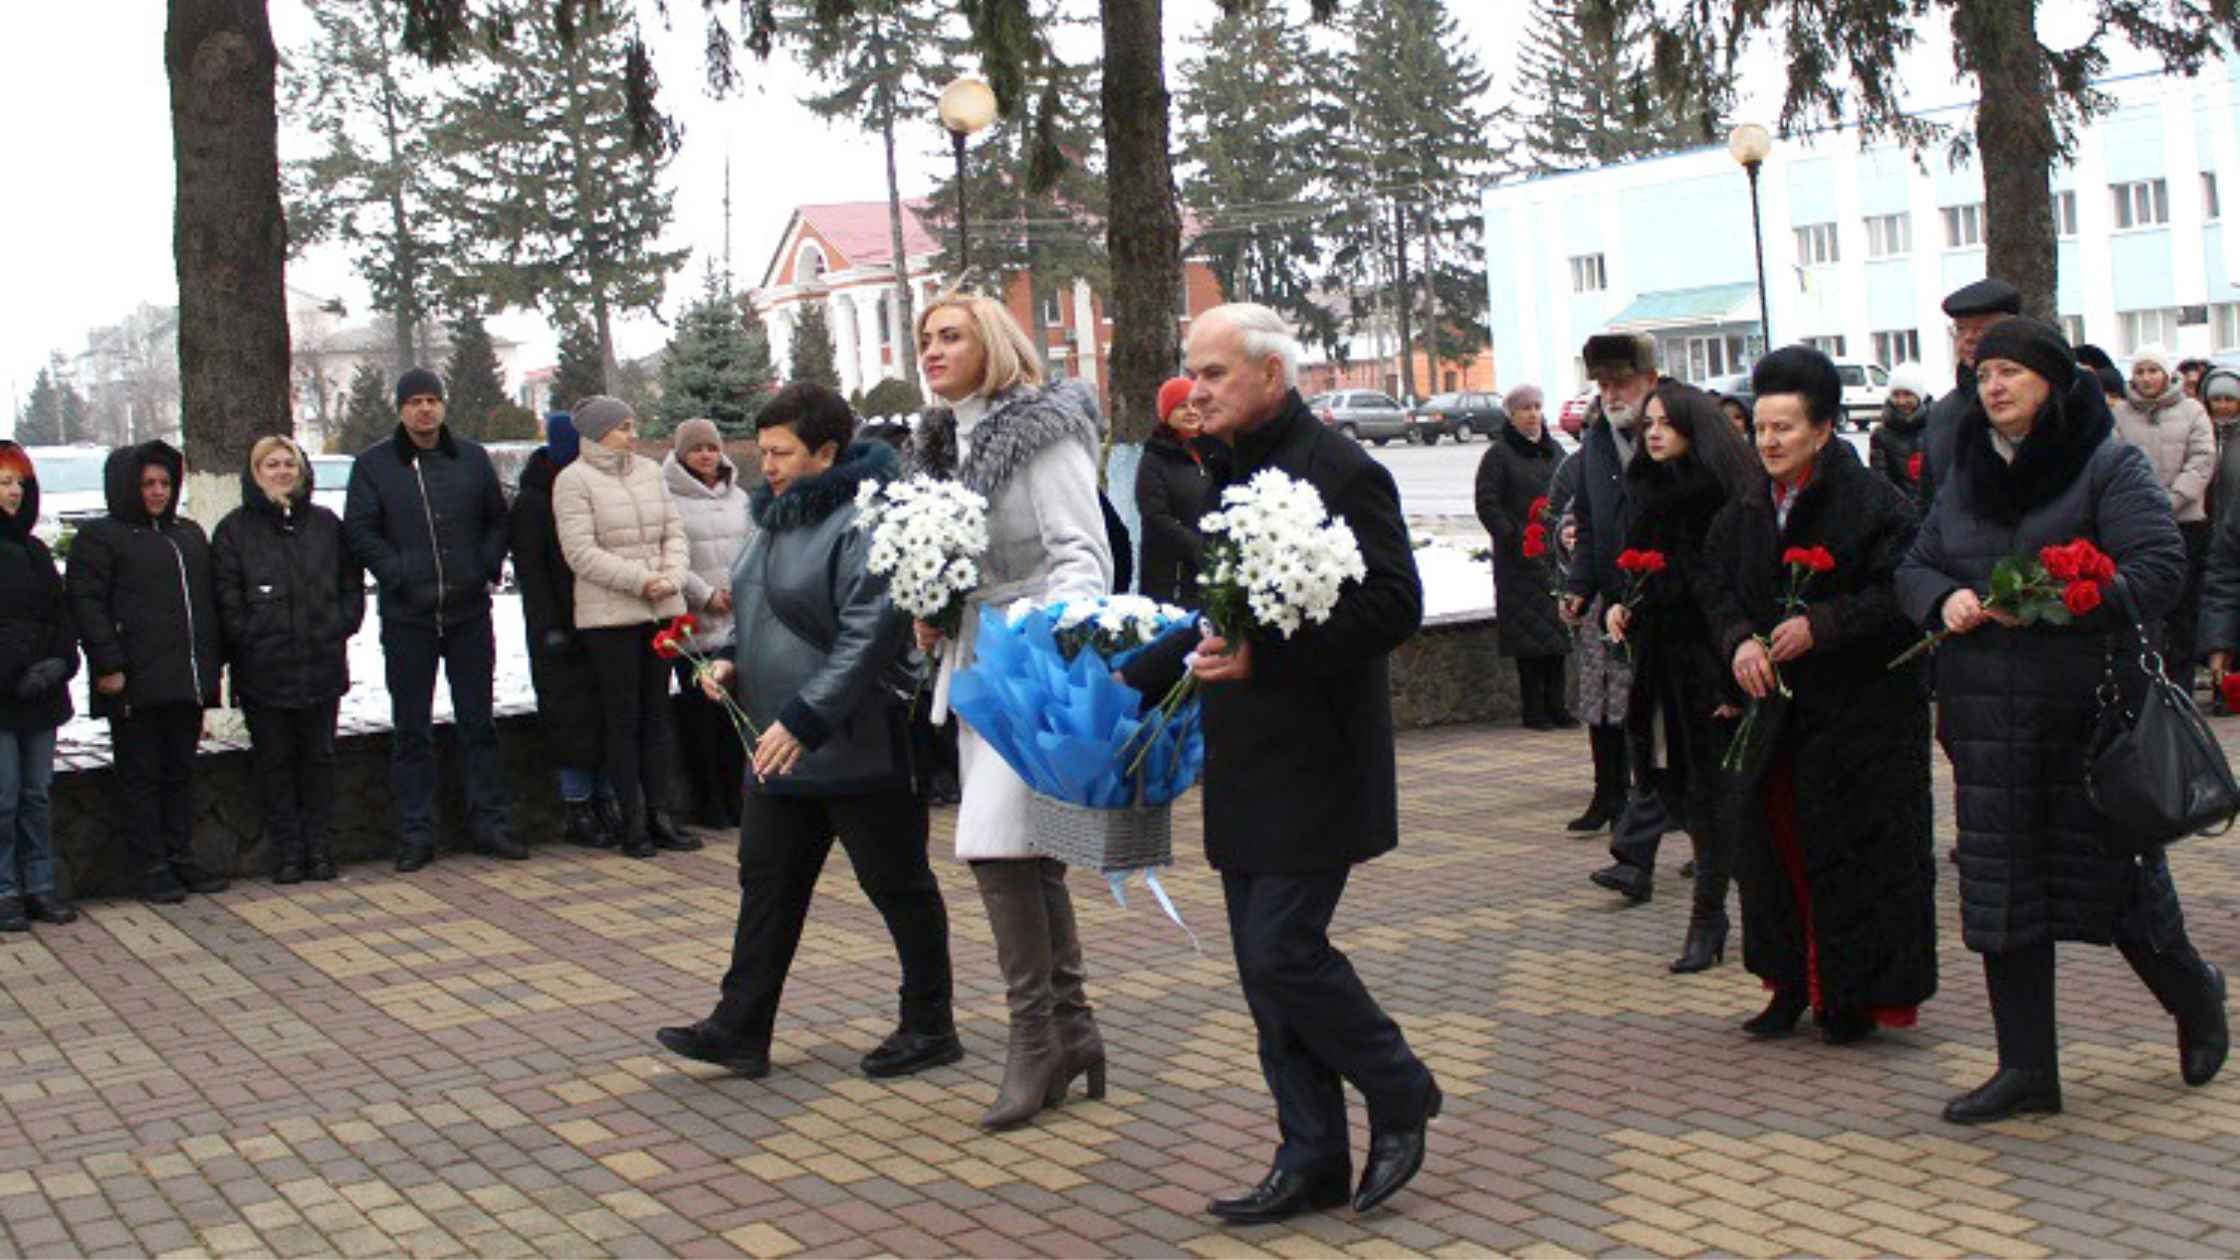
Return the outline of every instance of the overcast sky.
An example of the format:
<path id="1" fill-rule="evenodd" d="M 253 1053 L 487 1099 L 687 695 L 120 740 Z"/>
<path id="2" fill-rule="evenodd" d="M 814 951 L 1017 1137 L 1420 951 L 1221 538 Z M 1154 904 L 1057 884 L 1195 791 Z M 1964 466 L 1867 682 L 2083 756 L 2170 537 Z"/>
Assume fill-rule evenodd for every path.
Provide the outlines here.
<path id="1" fill-rule="evenodd" d="M 0 241 L 9 300 L 0 305 L 0 384 L 20 400 L 51 349 L 77 350 L 88 328 L 119 320 L 141 301 L 168 305 L 177 299 L 171 247 L 173 176 L 167 83 L 162 59 L 164 0 L 99 0 L 95 3 L 16 3 L 0 56 L 0 115 L 12 119 L 15 184 Z M 702 90 L 698 4 L 672 1 L 679 28 L 653 36 L 666 104 L 685 126 L 685 146 L 670 170 L 679 197 L 669 242 L 718 256 L 723 236 L 722 175 L 726 152 L 733 164 L 733 258 L 741 285 L 756 283 L 795 204 L 884 198 L 883 164 L 876 144 L 850 127 L 823 123 L 795 103 L 810 83 L 782 54 L 759 66 L 747 59 L 744 90 L 727 101 L 711 101 Z M 1522 0 L 1464 0 L 1451 6 L 1494 82 L 1496 100 L 1506 96 L 1518 49 Z M 291 286 L 344 298 L 354 320 L 366 316 L 363 287 L 331 248 L 290 265 Z M 925 189 L 943 155 L 945 137 L 930 116 L 905 137 L 901 159 L 906 194 Z M 1909 78 L 1920 104 L 1946 103 L 1958 97 L 1941 39 L 1933 38 Z M 1186 40 L 1217 13 L 1216 0 L 1167 0 L 1170 75 Z M 269 0 L 282 56 L 301 47 L 310 26 L 299 0 Z M 661 325 L 641 318 L 618 332 L 625 354 L 644 353 L 666 339 Z M 1779 85 L 1770 81 L 1749 83 L 1743 115 L 1771 118 Z M 497 327 L 531 341 L 532 357 L 546 362 L 550 344 L 521 319 L 505 319 Z M 670 307 L 697 290 L 698 258 L 672 281 Z"/>

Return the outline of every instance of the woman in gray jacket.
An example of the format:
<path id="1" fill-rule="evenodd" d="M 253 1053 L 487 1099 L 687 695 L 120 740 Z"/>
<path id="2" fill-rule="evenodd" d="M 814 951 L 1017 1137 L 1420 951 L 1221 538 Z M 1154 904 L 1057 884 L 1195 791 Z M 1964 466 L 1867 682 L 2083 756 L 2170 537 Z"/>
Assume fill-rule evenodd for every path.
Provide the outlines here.
<path id="1" fill-rule="evenodd" d="M 747 491 L 731 458 L 724 452 L 720 431 L 712 420 L 695 417 L 677 426 L 673 448 L 662 466 L 662 478 L 684 528 L 689 560 L 682 589 L 687 609 L 699 619 L 699 644 L 708 649 L 728 648 L 733 642 L 734 625 L 731 569 L 754 533 Z M 728 828 L 739 825 L 743 750 L 721 708 L 704 696 L 690 675 L 691 665 L 682 659 L 676 663 L 679 692 L 676 707 L 680 754 L 691 793 L 693 820 L 702 826 Z"/>
<path id="2" fill-rule="evenodd" d="M 902 972 L 900 1026 L 860 1064 L 875 1079 L 905 1075 L 959 1060 L 963 1053 L 953 1027 L 946 908 L 928 860 L 928 807 L 913 791 L 907 758 L 904 705 L 893 682 L 909 626 L 886 597 L 886 580 L 867 571 L 868 538 L 856 527 L 858 488 L 893 479 L 898 459 L 883 443 L 852 441 L 855 420 L 845 400 L 822 386 L 799 382 L 778 393 L 756 419 L 764 482 L 751 496 L 757 534 L 727 578 L 745 651 L 712 666 L 702 684 L 713 698 L 730 686 L 761 733 L 744 795 L 740 836 L 740 908 L 732 959 L 715 1012 L 695 1026 L 660 1029 L 658 1039 L 670 1051 L 757 1078 L 769 1070 L 769 1047 L 781 993 L 822 867 L 835 837 L 846 848 L 858 882 L 889 925 Z"/>

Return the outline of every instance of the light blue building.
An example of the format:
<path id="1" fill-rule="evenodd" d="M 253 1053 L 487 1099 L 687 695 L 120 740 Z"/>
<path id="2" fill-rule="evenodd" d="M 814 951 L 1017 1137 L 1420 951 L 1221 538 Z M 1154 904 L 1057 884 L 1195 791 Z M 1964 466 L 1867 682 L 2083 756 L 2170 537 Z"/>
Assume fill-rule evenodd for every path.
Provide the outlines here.
<path id="1" fill-rule="evenodd" d="M 1534 381 L 1560 397 L 1585 387 L 1579 347 L 1595 331 L 1630 331 L 1656 336 L 1667 373 L 1694 381 L 1745 369 L 1762 347 L 1747 177 L 1723 148 L 1707 149 L 1493 187 L 1482 198 L 1496 377 L 1504 386 Z M 2187 355 L 2240 349 L 2240 289 L 2225 255 L 2218 176 L 2230 190 L 2240 168 L 2240 84 L 2232 62 L 2220 62 L 2195 79 L 2136 75 L 2102 84 L 2118 105 L 2080 133 L 2075 162 L 2054 173 L 2059 309 L 2069 337 L 2098 343 L 2118 359 L 2151 342 Z M 1807 341 L 1839 357 L 1882 363 L 1921 362 L 1937 381 L 1952 377 L 1951 326 L 1939 308 L 1944 294 L 1985 274 L 1982 180 L 1976 163 L 1950 169 L 1941 151 L 1924 155 L 1924 167 L 1895 145 L 1861 149 L 1855 130 L 1778 139 L 1760 174 L 1770 320 L 1777 344 Z M 1929 115 L 1964 130 L 1972 127 L 1973 105 Z"/>

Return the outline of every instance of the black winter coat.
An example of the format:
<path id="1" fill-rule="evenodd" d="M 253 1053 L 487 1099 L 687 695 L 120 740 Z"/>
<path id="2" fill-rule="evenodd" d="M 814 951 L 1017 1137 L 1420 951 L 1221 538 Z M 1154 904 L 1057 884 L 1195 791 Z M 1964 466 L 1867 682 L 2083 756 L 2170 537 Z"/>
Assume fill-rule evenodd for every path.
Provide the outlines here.
<path id="1" fill-rule="evenodd" d="M 1526 528 L 1534 522 L 1529 511 L 1533 500 L 1549 496 L 1554 474 L 1563 457 L 1562 449 L 1545 429 L 1537 442 L 1526 439 L 1513 426 L 1502 425 L 1482 458 L 1475 479 L 1476 515 L 1493 540 L 1493 572 L 1499 649 L 1507 657 L 1537 658 L 1565 655 L 1571 639 L 1552 593 L 1555 587 L 1554 552 L 1558 540 L 1547 539 L 1548 554 L 1528 559 L 1521 550 Z"/>
<path id="2" fill-rule="evenodd" d="M 2106 823 L 2085 796 L 2086 755 L 2110 631 L 2121 628 L 2111 604 L 2067 627 L 1985 628 L 1949 639 L 1937 650 L 1938 735 L 1954 766 L 1964 942 L 1979 953 L 2000 953 L 2057 939 L 2108 943 L 2120 917 L 2176 901 L 2142 896 L 2149 881 L 2168 879 L 2160 856 L 2136 865 L 2103 844 Z M 2083 536 L 2110 556 L 2150 626 L 2173 608 L 2185 579 L 2186 555 L 2168 500 L 2143 453 L 2120 442 L 2096 378 L 2081 372 L 2069 392 L 2050 399 L 2010 466 L 1994 451 L 1988 417 L 1976 403 L 1956 420 L 1950 443 L 1952 466 L 1899 573 L 1897 591 L 1906 616 L 1919 627 L 1940 628 L 1943 601 L 1961 586 L 1985 593 L 1995 564 Z M 2134 923 L 2149 940 L 2164 940 L 2175 923 Z M 2119 660 L 2135 654 L 2118 642 Z"/>
<path id="3" fill-rule="evenodd" d="M 1629 697 L 1628 726 L 1646 732 L 1661 709 L 1670 747 L 1677 745 L 1675 761 L 1684 766 L 1690 829 L 1700 836 L 1717 825 L 1725 797 L 1715 768 L 1725 752 L 1732 723 L 1712 716 L 1722 706 L 1741 704 L 1740 693 L 1712 644 L 1708 619 L 1699 599 L 1705 542 L 1713 520 L 1733 499 L 1724 483 L 1691 453 L 1662 465 L 1652 460 L 1644 446 L 1627 470 L 1628 491 L 1623 534 L 1626 548 L 1659 551 L 1666 557 L 1666 569 L 1643 580 L 1626 636 L 1634 671 Z M 1606 633 L 1606 627 L 1592 627 L 1589 633 Z"/>
<path id="4" fill-rule="evenodd" d="M 380 585 L 380 613 L 384 623 L 428 627 L 457 625 L 489 615 L 491 588 L 500 580 L 507 546 L 507 504 L 492 463 L 482 446 L 441 429 L 437 446 L 422 452 L 400 427 L 392 439 L 367 449 L 353 464 L 343 519 L 350 550 Z"/>
<path id="5" fill-rule="evenodd" d="M 1912 417 L 1900 418 L 1890 404 L 1885 404 L 1883 416 L 1870 435 L 1870 466 L 1917 504 L 1925 502 L 1922 496 L 1927 482 L 1925 436 L 1931 410 L 1928 404 L 1918 405 Z M 1917 471 L 1913 461 L 1918 454 L 1924 465 Z"/>
<path id="6" fill-rule="evenodd" d="M 248 473 L 243 476 L 243 503 L 218 523 L 213 540 L 218 608 L 234 703 L 239 707 L 308 708 L 338 700 L 349 688 L 347 644 L 362 624 L 365 610 L 364 573 L 344 542 L 341 522 L 331 511 L 312 503 L 312 477 L 308 464 L 286 510 L 271 501 Z"/>
<path id="7" fill-rule="evenodd" d="M 1146 442 L 1136 478 L 1135 498 L 1143 530 L 1140 594 L 1164 602 L 1196 608 L 1200 603 L 1197 583 L 1202 543 L 1197 524 L 1210 509 L 1208 499 L 1215 468 L 1209 463 L 1219 443 L 1201 438 L 1185 443 L 1163 427 Z"/>
<path id="8" fill-rule="evenodd" d="M 62 581 L 48 547 L 33 532 L 39 509 L 39 488 L 35 477 L 26 481 L 22 503 L 12 516 L 0 512 L 0 728 L 19 735 L 55 729 L 75 715 L 67 682 L 78 670 L 77 634 Z M 49 659 L 63 660 L 67 669 L 54 684 L 28 697 L 18 694 L 17 687 L 32 664 Z M 13 442 L 0 442 L 0 449 L 16 448 Z"/>
<path id="9" fill-rule="evenodd" d="M 1809 949 L 1800 908 L 1767 824 L 1765 783 L 1737 784 L 1735 874 L 1740 888 L 1745 966 L 1777 989 L 1806 992 L 1808 955 L 1817 963 L 1822 1007 L 1843 1012 L 1918 1006 L 1937 988 L 1934 837 L 1929 708 L 1920 667 L 1887 668 L 1917 637 L 1899 607 L 1893 580 L 1914 538 L 1918 520 L 1908 495 L 1862 465 L 1847 442 L 1829 441 L 1782 527 L 1778 525 L 1769 481 L 1719 513 L 1706 543 L 1701 592 L 1720 660 L 1730 667 L 1737 649 L 1793 616 L 1784 603 L 1793 579 L 1781 556 L 1790 547 L 1825 547 L 1836 559 L 1834 571 L 1811 576 L 1800 590 L 1814 648 L 1778 668 L 1793 696 L 1773 701 L 1760 720 L 1777 723 L 1756 734 L 1786 757 L 1812 929 Z"/>
<path id="10" fill-rule="evenodd" d="M 113 450 L 103 471 L 109 515 L 80 529 L 70 553 L 66 585 L 92 679 L 122 671 L 127 683 L 120 697 L 93 690 L 90 709 L 95 717 L 116 717 L 155 706 L 189 704 L 210 707 L 219 703 L 221 640 L 210 548 L 200 525 L 178 516 L 176 488 L 182 484 L 183 456 L 165 442 Z M 158 463 L 171 471 L 175 497 L 160 517 L 151 519 L 142 504 L 139 482 L 143 467 Z"/>
<path id="11" fill-rule="evenodd" d="M 511 512 L 509 528 L 515 575 L 521 599 L 531 679 L 546 736 L 561 743 L 575 766 L 591 767 L 599 765 L 602 721 L 595 675 L 574 624 L 574 576 L 559 545 L 553 507 L 552 486 L 562 466 L 554 462 L 547 448 L 539 447 L 526 462 Z"/>
<path id="12" fill-rule="evenodd" d="M 1317 488 L 1329 513 L 1351 526 L 1366 566 L 1366 580 L 1346 586 L 1329 621 L 1305 626 L 1290 639 L 1252 635 L 1253 676 L 1242 683 L 1208 686 L 1202 691 L 1205 738 L 1204 829 L 1209 864 L 1227 873 L 1294 874 L 1329 871 L 1374 858 L 1398 845 L 1396 766 L 1387 659 L 1421 625 L 1422 592 L 1395 481 L 1360 445 L 1323 427 L 1294 390 L 1277 416 L 1238 440 L 1231 463 L 1213 489 L 1244 482 L 1263 468 L 1276 468 Z M 1146 697 L 1162 696 L 1181 675 L 1183 656 L 1197 645 L 1192 636 L 1176 635 L 1148 650 L 1122 673 Z"/>
<path id="13" fill-rule="evenodd" d="M 1627 584 L 1616 566 L 1617 556 L 1626 549 L 1625 528 L 1628 490 L 1626 470 L 1598 400 L 1590 408 L 1580 449 L 1574 454 L 1579 463 L 1576 491 L 1568 508 L 1577 527 L 1576 547 L 1566 579 L 1568 591 L 1590 602 L 1598 594 L 1614 605 L 1622 599 Z M 1660 378 L 1658 391 L 1669 409 L 1684 409 L 1695 430 L 1708 425 L 1728 426 L 1730 422 L 1710 395 L 1678 382 Z M 1636 428 L 1636 435 L 1647 429 L 1645 419 Z"/>

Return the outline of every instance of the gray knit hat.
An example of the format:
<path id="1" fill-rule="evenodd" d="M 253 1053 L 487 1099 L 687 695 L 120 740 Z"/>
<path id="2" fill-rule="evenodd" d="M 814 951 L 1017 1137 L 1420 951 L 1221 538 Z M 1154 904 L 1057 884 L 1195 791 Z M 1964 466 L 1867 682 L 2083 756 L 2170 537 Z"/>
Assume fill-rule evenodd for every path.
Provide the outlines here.
<path id="1" fill-rule="evenodd" d="M 597 444 L 623 423 L 635 419 L 635 412 L 628 403 L 610 396 L 594 395 L 578 401 L 572 409 L 573 423 L 584 442 Z"/>
<path id="2" fill-rule="evenodd" d="M 701 446 L 715 446 L 721 451 L 723 444 L 720 432 L 714 421 L 706 418 L 693 418 L 680 423 L 673 434 L 674 450 L 681 455 Z"/>

